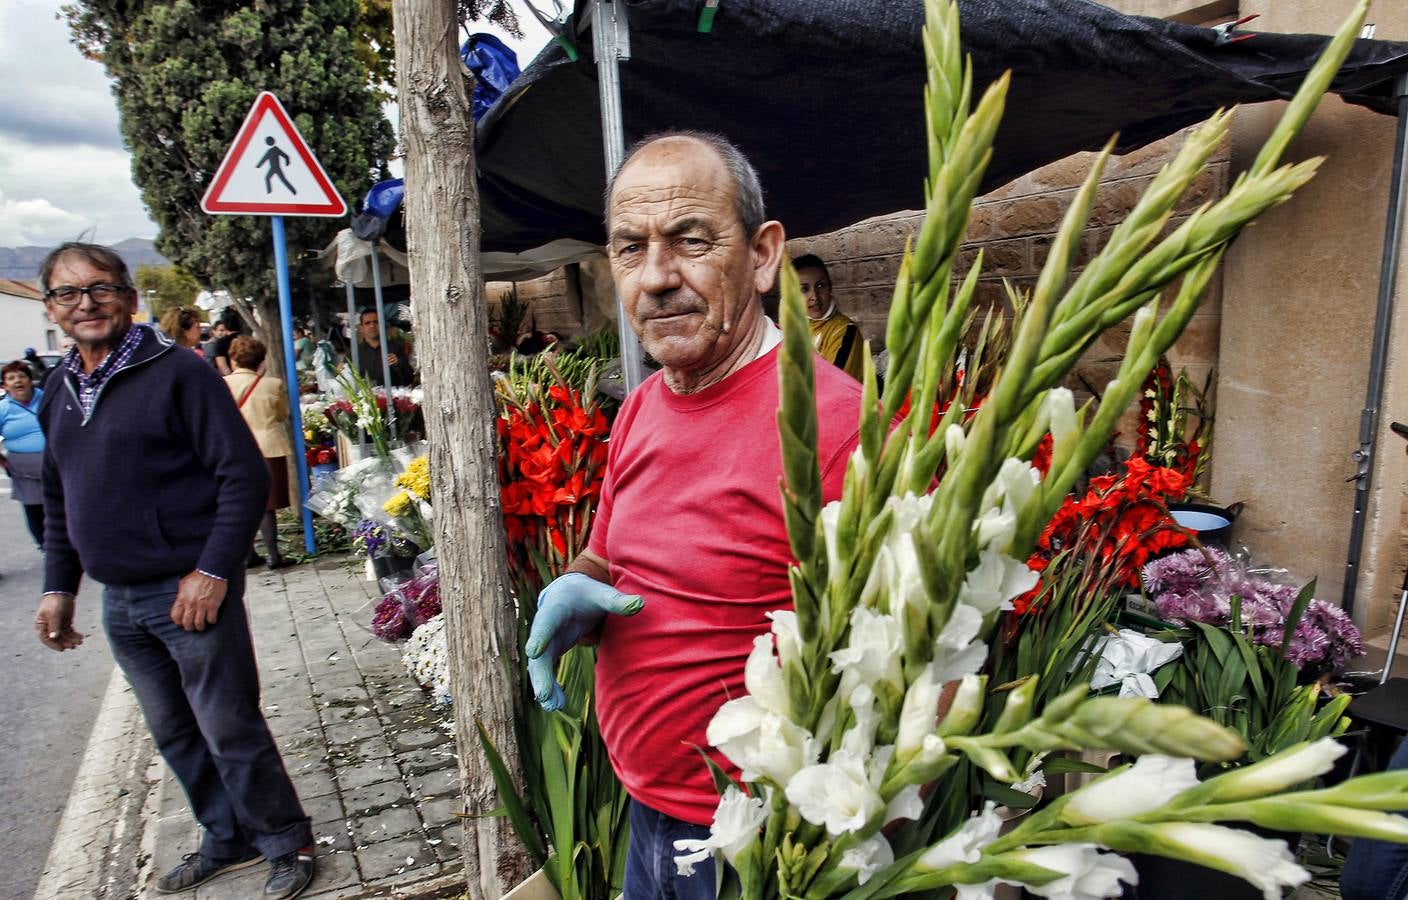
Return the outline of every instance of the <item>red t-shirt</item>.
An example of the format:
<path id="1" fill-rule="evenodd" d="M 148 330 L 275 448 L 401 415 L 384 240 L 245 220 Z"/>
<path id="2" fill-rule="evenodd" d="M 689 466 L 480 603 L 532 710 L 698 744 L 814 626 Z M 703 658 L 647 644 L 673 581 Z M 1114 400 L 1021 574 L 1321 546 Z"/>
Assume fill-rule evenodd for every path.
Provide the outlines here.
<path id="1" fill-rule="evenodd" d="M 628 397 L 613 428 L 604 488 L 592 530 L 589 549 L 607 559 L 616 589 L 645 598 L 644 609 L 632 618 L 609 616 L 602 632 L 596 671 L 599 725 L 614 767 L 631 797 L 688 823 L 711 823 L 718 796 L 708 769 L 695 748 L 706 748 L 706 726 L 724 700 L 744 695 L 743 668 L 754 638 L 771 627 L 764 613 L 792 606 L 786 567 L 792 560 L 782 513 L 780 447 L 776 421 L 779 391 L 776 348 L 719 383 L 694 394 L 674 395 L 656 373 Z M 840 497 L 847 459 L 857 444 L 861 385 L 840 370 L 815 357 L 820 459 L 825 500 Z M 713 749 L 710 754 L 737 777 L 738 771 Z"/>

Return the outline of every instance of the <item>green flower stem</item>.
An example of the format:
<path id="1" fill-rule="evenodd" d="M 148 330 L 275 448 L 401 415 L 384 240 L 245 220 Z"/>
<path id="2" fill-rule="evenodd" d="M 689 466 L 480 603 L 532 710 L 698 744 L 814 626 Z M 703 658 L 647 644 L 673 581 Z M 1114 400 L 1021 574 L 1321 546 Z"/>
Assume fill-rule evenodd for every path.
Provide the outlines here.
<path id="1" fill-rule="evenodd" d="M 1195 807 L 1166 812 L 1157 819 L 1152 819 L 1159 811 L 1139 817 L 1135 821 L 1234 822 L 1250 822 L 1269 829 L 1288 832 L 1307 832 L 1397 842 L 1408 842 L 1408 819 L 1393 813 L 1320 803 L 1299 801 L 1286 797 L 1271 797 L 1240 803 Z"/>

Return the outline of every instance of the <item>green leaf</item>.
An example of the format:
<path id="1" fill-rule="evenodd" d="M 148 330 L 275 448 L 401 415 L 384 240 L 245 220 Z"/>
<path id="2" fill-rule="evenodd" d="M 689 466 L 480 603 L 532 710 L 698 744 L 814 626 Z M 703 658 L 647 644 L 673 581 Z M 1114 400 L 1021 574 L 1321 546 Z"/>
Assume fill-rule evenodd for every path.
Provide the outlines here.
<path id="1" fill-rule="evenodd" d="M 1312 578 L 1298 593 L 1295 601 L 1286 618 L 1283 641 L 1280 650 L 1283 657 L 1287 655 L 1294 633 L 1308 606 L 1314 596 L 1318 579 Z"/>
<path id="2" fill-rule="evenodd" d="M 508 770 L 487 731 L 477 717 L 475 722 L 497 790 L 516 833 L 538 866 L 543 866 L 548 858 L 540 836 L 529 815 L 523 799 L 516 790 Z"/>

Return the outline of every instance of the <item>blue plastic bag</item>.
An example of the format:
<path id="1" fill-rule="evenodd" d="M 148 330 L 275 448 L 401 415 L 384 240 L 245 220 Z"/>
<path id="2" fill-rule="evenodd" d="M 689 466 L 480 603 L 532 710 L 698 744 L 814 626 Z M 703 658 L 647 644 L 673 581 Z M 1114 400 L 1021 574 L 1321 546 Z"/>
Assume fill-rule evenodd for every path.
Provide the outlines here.
<path id="1" fill-rule="evenodd" d="M 472 116 L 475 122 L 479 121 L 517 77 L 520 71 L 514 51 L 492 34 L 478 33 L 470 36 L 461 48 L 461 55 L 466 67 L 476 76 L 475 84 L 472 94 Z"/>

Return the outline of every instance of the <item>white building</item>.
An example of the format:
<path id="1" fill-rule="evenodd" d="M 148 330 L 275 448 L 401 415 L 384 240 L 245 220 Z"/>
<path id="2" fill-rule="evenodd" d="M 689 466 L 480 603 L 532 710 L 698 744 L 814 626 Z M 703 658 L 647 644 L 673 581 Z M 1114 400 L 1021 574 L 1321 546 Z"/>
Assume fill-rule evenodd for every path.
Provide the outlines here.
<path id="1" fill-rule="evenodd" d="M 22 357 L 27 347 L 42 352 L 59 350 L 61 335 L 59 328 L 48 319 L 42 297 L 38 289 L 24 282 L 0 278 L 0 363 Z"/>

